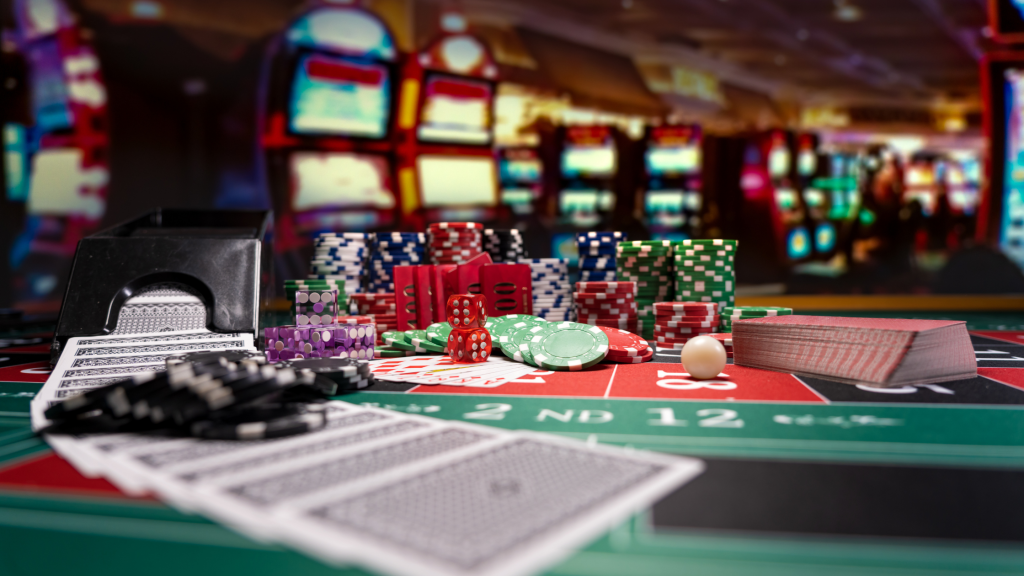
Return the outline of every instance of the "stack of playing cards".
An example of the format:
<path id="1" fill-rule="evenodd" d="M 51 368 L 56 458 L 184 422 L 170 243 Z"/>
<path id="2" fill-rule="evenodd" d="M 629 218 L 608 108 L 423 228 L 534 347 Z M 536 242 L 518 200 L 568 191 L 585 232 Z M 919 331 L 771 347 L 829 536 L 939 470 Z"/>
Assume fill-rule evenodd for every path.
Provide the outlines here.
<path id="1" fill-rule="evenodd" d="M 893 387 L 958 380 L 977 376 L 976 357 L 964 322 L 928 320 L 851 318 L 790 315 L 736 320 L 732 329 L 735 364 L 778 371 L 809 375 L 841 382 L 879 387 Z"/>

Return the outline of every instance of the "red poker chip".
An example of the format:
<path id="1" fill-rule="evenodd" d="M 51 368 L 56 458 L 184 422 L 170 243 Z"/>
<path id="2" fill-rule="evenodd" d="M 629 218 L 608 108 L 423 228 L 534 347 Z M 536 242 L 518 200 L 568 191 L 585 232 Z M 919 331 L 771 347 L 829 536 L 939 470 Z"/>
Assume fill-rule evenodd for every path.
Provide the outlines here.
<path id="1" fill-rule="evenodd" d="M 704 333 L 717 332 L 718 326 L 679 327 L 675 328 L 669 328 L 656 324 L 654 326 L 655 334 L 662 333 L 689 334 L 700 334 Z"/>
<path id="2" fill-rule="evenodd" d="M 713 333 L 708 335 L 723 343 L 723 344 L 728 352 L 731 349 L 733 344 L 732 337 L 732 333 L 728 332 L 722 332 L 718 333 Z"/>
<path id="3" fill-rule="evenodd" d="M 484 238 L 480 231 L 476 230 L 435 230 L 428 233 L 428 240 L 432 239 L 449 238 Z"/>
<path id="4" fill-rule="evenodd" d="M 440 244 L 478 244 L 482 245 L 482 241 L 479 236 L 474 237 L 432 237 L 426 244 L 427 247 L 434 247 Z"/>
<path id="5" fill-rule="evenodd" d="M 658 344 L 684 344 L 693 338 L 694 338 L 703 334 L 683 335 L 676 337 L 671 337 L 655 334 L 653 341 Z"/>
<path id="6" fill-rule="evenodd" d="M 607 308 L 611 308 L 625 306 L 635 306 L 636 302 L 632 297 L 628 298 L 609 298 L 605 299 L 585 298 L 580 298 L 574 295 L 574 301 L 582 305 L 594 307 L 602 309 Z"/>
<path id="7" fill-rule="evenodd" d="M 574 299 L 583 301 L 606 302 L 619 300 L 630 301 L 635 301 L 636 295 L 632 292 L 607 293 L 603 292 L 573 292 Z"/>
<path id="8" fill-rule="evenodd" d="M 471 257 L 481 253 L 481 250 L 470 248 L 464 249 L 441 249 L 432 251 L 431 255 L 436 258 L 467 257 Z"/>
<path id="9" fill-rule="evenodd" d="M 584 281 L 575 283 L 575 288 L 577 292 L 586 293 L 630 293 L 635 295 L 637 290 L 636 282 L 629 282 L 627 281 L 613 282 Z"/>
<path id="10" fill-rule="evenodd" d="M 436 241 L 430 242 L 427 246 L 430 251 L 452 249 L 481 248 L 482 242 L 469 240 L 465 241 L 445 240 L 443 241 Z"/>
<path id="11" fill-rule="evenodd" d="M 685 322 L 702 321 L 706 321 L 713 318 L 721 318 L 717 315 L 672 315 L 655 313 L 654 317 L 659 321 L 681 321 Z"/>
<path id="12" fill-rule="evenodd" d="M 364 301 L 369 302 L 395 302 L 395 293 L 357 293 L 349 295 L 350 299 L 354 300 L 358 302 Z"/>
<path id="13" fill-rule="evenodd" d="M 674 302 L 661 302 L 655 303 L 656 310 L 666 312 L 673 311 L 677 314 L 690 311 L 707 311 L 711 313 L 717 313 L 717 304 L 713 303 L 689 302 Z"/>
<path id="14" fill-rule="evenodd" d="M 640 354 L 649 347 L 646 342 L 639 336 L 629 331 L 602 326 L 596 326 L 607 335 L 609 342 L 608 350 L 609 354 L 613 352 L 634 356 Z"/>
<path id="15" fill-rule="evenodd" d="M 606 356 L 604 360 L 605 362 L 618 363 L 629 363 L 633 364 L 651 361 L 655 353 L 654 348 L 649 348 L 643 354 L 636 356 Z"/>
<path id="16" fill-rule="evenodd" d="M 373 321 L 374 319 L 368 316 L 362 315 L 349 315 L 345 316 L 337 316 L 336 321 L 340 324 L 369 324 L 374 323 Z"/>
<path id="17" fill-rule="evenodd" d="M 666 321 L 656 320 L 655 326 L 662 329 L 671 330 L 677 328 L 690 328 L 713 327 L 719 327 L 720 323 L 717 317 L 712 317 L 713 319 L 705 321 Z"/>
<path id="18" fill-rule="evenodd" d="M 482 224 L 474 222 L 438 222 L 436 223 L 431 223 L 428 227 L 429 231 L 453 229 L 456 230 L 470 229 L 481 230 L 484 228 Z"/>

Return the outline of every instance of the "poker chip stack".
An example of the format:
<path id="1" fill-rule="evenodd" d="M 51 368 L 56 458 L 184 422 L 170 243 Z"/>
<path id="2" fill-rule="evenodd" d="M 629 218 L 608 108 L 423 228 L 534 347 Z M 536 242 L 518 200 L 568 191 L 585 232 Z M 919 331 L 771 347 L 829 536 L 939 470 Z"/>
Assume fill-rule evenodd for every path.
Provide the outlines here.
<path id="1" fill-rule="evenodd" d="M 324 326 L 290 326 L 268 327 L 264 329 L 264 351 L 269 362 L 308 358 L 327 358 L 334 357 L 373 360 L 376 335 L 374 325 L 366 325 L 332 324 Z"/>
<path id="2" fill-rule="evenodd" d="M 635 282 L 637 287 L 636 302 L 639 334 L 648 340 L 652 339 L 654 334 L 655 314 L 654 303 L 672 300 L 673 291 L 672 272 L 672 242 L 665 240 L 657 241 L 631 241 L 619 242 L 616 248 L 617 280 Z"/>
<path id="3" fill-rule="evenodd" d="M 462 264 L 483 252 L 482 234 L 483 227 L 480 223 L 467 222 L 441 222 L 428 225 L 427 247 L 431 262 L 435 265 L 444 264 Z"/>
<path id="4" fill-rule="evenodd" d="M 369 272 L 370 276 L 368 289 L 369 293 L 395 293 L 393 270 L 395 266 L 404 266 L 425 264 L 425 234 L 412 232 L 380 232 L 373 235 L 373 251 L 369 260 L 370 267 Z"/>
<path id="5" fill-rule="evenodd" d="M 719 311 L 735 305 L 735 278 L 734 259 L 738 244 L 738 240 L 708 239 L 684 240 L 675 244 L 674 251 L 674 258 L 676 285 L 675 301 L 704 302 L 717 303 Z"/>
<path id="6" fill-rule="evenodd" d="M 784 307 L 726 307 L 721 309 L 721 331 L 731 333 L 732 331 L 732 323 L 736 320 L 751 318 L 758 318 L 772 316 L 784 316 L 793 314 L 793 309 Z"/>
<path id="7" fill-rule="evenodd" d="M 515 229 L 502 230 L 496 229 L 484 229 L 483 234 L 484 249 L 490 254 L 493 262 L 509 262 L 514 263 L 527 256 L 524 246 L 524 242 L 519 230 Z"/>
<path id="8" fill-rule="evenodd" d="M 384 332 L 397 330 L 397 307 L 395 293 L 391 293 L 377 293 L 353 294 L 350 298 L 352 312 L 359 317 L 370 318 L 375 328 L 378 339 L 377 343 L 381 344 L 380 335 Z M 348 320 L 344 318 L 338 321 Z"/>
<path id="9" fill-rule="evenodd" d="M 584 282 L 616 282 L 616 244 L 627 239 L 626 234 L 621 232 L 586 232 L 577 234 L 577 245 L 579 257 L 579 281 Z"/>
<path id="10" fill-rule="evenodd" d="M 531 271 L 532 293 L 533 300 L 532 309 L 534 315 L 552 322 L 561 322 L 573 320 L 575 316 L 573 306 L 572 292 L 568 274 L 568 263 L 567 259 L 551 258 L 521 259 L 518 263 L 530 265 Z"/>
<path id="11" fill-rule="evenodd" d="M 368 244 L 370 234 L 349 232 L 347 233 L 321 233 L 314 242 L 314 253 L 311 263 L 309 279 L 324 280 L 333 280 L 341 293 L 350 294 L 363 292 L 363 281 L 366 274 L 368 259 L 371 253 Z"/>
<path id="12" fill-rule="evenodd" d="M 656 318 L 654 328 L 654 343 L 660 349 L 681 350 L 684 344 L 690 339 L 697 336 L 718 332 L 720 321 L 716 303 L 688 302 L 659 302 L 654 304 Z"/>
<path id="13" fill-rule="evenodd" d="M 573 295 L 577 313 L 577 322 L 613 329 L 623 330 L 639 335 L 639 325 L 636 300 L 637 291 L 636 282 L 576 282 L 576 291 Z"/>

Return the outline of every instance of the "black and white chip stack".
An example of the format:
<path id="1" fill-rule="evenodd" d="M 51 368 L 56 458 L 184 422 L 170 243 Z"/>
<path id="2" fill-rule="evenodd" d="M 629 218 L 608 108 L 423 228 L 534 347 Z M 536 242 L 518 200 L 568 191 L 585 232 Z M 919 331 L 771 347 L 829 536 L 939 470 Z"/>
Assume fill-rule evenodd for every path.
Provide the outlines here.
<path id="1" fill-rule="evenodd" d="M 521 232 L 516 229 L 485 229 L 483 232 L 484 250 L 490 254 L 492 261 L 497 263 L 506 262 L 515 263 L 524 258 L 528 257 Z"/>
<path id="2" fill-rule="evenodd" d="M 320 358 L 284 361 L 272 366 L 260 352 L 233 351 L 199 352 L 167 358 L 165 371 L 147 373 L 90 390 L 47 408 L 45 416 L 51 423 L 45 433 L 154 432 L 217 439 L 253 440 L 287 436 L 325 428 L 329 407 L 321 403 L 330 396 L 367 387 L 374 382 L 368 362 L 349 358 Z"/>
<path id="3" fill-rule="evenodd" d="M 368 293 L 395 293 L 393 270 L 395 266 L 406 266 L 426 264 L 425 247 L 426 234 L 422 233 L 408 232 L 379 232 L 373 235 L 373 252 L 370 258 Z"/>
<path id="4" fill-rule="evenodd" d="M 427 250 L 430 255 L 431 264 L 437 265 L 448 264 L 463 264 L 483 252 L 482 234 L 483 227 L 480 223 L 468 222 L 440 222 L 429 224 L 428 231 Z"/>
<path id="5" fill-rule="evenodd" d="M 518 263 L 530 265 L 531 271 L 532 295 L 532 314 L 549 321 L 556 322 L 573 321 L 575 317 L 572 292 L 572 285 L 569 279 L 568 260 L 556 258 L 542 258 L 538 259 L 521 259 Z"/>
<path id="6" fill-rule="evenodd" d="M 341 233 L 328 232 L 320 234 L 314 241 L 314 253 L 311 263 L 309 279 L 330 280 L 344 284 L 344 294 L 362 293 L 366 278 L 370 253 L 370 235 L 366 233 L 351 232 Z"/>

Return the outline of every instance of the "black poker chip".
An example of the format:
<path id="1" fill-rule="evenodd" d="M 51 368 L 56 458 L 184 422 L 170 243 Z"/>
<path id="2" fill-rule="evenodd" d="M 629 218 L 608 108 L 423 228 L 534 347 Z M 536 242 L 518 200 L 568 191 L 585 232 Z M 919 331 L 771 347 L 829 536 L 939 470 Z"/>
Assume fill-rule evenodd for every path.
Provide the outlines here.
<path id="1" fill-rule="evenodd" d="M 284 437 L 313 431 L 325 428 L 327 421 L 326 411 L 322 405 L 312 404 L 282 404 L 277 406 L 255 407 L 249 410 L 242 410 L 222 418 L 197 422 L 190 427 L 190 434 L 195 437 L 222 440 L 255 440 Z"/>

